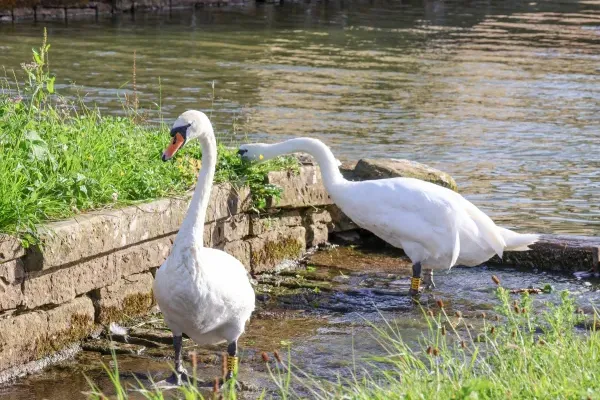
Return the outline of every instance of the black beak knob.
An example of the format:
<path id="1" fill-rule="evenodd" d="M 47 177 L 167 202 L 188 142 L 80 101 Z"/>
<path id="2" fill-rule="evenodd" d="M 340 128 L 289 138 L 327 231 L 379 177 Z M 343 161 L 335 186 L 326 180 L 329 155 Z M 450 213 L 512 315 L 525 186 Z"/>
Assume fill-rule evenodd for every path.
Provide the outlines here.
<path id="1" fill-rule="evenodd" d="M 238 150 L 237 154 L 241 156 L 248 152 L 249 151 L 245 149 L 241 149 L 239 150 Z"/>

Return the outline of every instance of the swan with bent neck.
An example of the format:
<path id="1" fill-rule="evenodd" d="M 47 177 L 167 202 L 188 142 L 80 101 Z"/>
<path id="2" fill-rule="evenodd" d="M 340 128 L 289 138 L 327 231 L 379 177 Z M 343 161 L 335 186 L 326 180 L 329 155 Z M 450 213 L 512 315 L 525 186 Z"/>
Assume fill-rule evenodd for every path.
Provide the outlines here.
<path id="1" fill-rule="evenodd" d="M 329 148 L 319 140 L 311 138 L 297 138 L 274 144 L 247 144 L 240 146 L 238 153 L 245 159 L 266 161 L 277 156 L 303 151 L 314 157 L 320 168 L 324 185 L 333 202 L 351 219 L 359 226 L 370 231 L 395 247 L 402 248 L 413 263 L 413 276 L 411 282 L 410 295 L 416 295 L 420 291 L 421 271 L 423 267 L 426 288 L 436 287 L 433 281 L 433 270 L 450 269 L 453 265 L 476 266 L 488 260 L 496 254 L 502 257 L 504 250 L 517 251 L 529 250 L 528 246 L 538 241 L 538 235 L 517 233 L 497 226 L 488 216 L 459 194 L 449 189 L 421 180 L 401 177 L 377 180 L 349 181 L 344 178 L 339 170 L 337 161 Z"/>
<path id="2" fill-rule="evenodd" d="M 203 247 L 203 239 L 205 218 L 215 171 L 217 156 L 216 142 L 212 126 L 207 116 L 199 111 L 192 110 L 184 112 L 175 122 L 171 131 L 172 141 L 161 157 L 166 162 L 186 143 L 197 138 L 202 145 L 202 168 L 186 215 L 174 241 L 170 254 L 156 274 L 153 288 L 155 297 L 167 325 L 172 330 L 175 355 L 175 372 L 168 382 L 180 385 L 187 374 L 182 364 L 181 350 L 183 332 L 200 345 L 228 342 L 227 370 L 226 379 L 231 378 L 237 369 L 237 341 L 245 329 L 245 325 L 255 308 L 255 295 L 247 272 L 241 262 L 232 256 L 220 250 Z"/>

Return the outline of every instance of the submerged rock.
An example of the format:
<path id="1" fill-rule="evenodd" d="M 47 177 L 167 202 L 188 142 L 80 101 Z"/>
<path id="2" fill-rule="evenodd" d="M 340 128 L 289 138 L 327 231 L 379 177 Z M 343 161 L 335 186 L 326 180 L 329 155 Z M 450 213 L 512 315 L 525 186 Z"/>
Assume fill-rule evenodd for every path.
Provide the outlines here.
<path id="1" fill-rule="evenodd" d="M 420 163 L 408 160 L 398 159 L 361 159 L 356 165 L 353 171 L 353 179 L 360 180 L 381 179 L 397 177 L 405 177 L 414 178 L 433 183 L 453 190 L 458 191 L 457 185 L 455 181 L 449 174 Z"/>

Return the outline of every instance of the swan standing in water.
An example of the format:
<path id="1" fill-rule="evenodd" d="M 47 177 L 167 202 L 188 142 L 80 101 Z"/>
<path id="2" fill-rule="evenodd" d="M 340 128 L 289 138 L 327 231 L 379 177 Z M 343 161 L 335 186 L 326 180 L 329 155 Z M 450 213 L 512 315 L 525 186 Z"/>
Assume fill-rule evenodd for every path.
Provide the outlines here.
<path id="1" fill-rule="evenodd" d="M 426 288 L 435 287 L 433 280 L 433 270 L 448 269 L 455 265 L 474 266 L 481 264 L 497 254 L 501 257 L 504 250 L 527 251 L 529 245 L 537 241 L 539 235 L 519 234 L 497 226 L 488 216 L 459 194 L 449 189 L 427 182 L 411 178 L 395 178 L 355 182 L 344 179 L 338 168 L 336 161 L 330 149 L 320 141 L 312 138 L 297 138 L 274 144 L 248 144 L 240 146 L 238 154 L 249 160 L 267 160 L 280 155 L 296 152 L 304 152 L 313 156 L 320 167 L 325 187 L 335 204 L 358 225 L 370 231 L 393 246 L 402 248 L 413 263 L 413 274 L 409 293 L 414 296 L 420 291 L 421 269 L 424 269 L 424 283 Z"/>
<path id="2" fill-rule="evenodd" d="M 211 123 L 206 115 L 198 111 L 191 110 L 181 114 L 175 122 L 171 131 L 172 141 L 162 156 L 163 161 L 168 161 L 186 142 L 198 138 L 202 147 L 202 167 L 187 213 L 175 239 L 169 256 L 157 272 L 154 283 L 154 294 L 166 323 L 173 333 L 173 342 L 175 353 L 175 374 L 167 381 L 180 385 L 187 372 L 182 364 L 182 334 L 184 333 L 200 345 L 228 342 L 227 372 L 226 379 L 230 379 L 237 369 L 237 341 L 243 332 L 255 306 L 255 295 L 244 266 L 235 258 L 220 250 L 203 247 L 203 238 L 205 218 L 214 176 L 217 156 L 216 142 Z"/>

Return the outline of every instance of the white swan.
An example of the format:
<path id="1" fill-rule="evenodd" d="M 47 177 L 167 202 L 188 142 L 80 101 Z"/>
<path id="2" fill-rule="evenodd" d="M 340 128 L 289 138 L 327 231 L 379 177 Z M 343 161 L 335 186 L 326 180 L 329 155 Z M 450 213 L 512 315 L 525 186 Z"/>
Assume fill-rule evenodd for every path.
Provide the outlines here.
<path id="1" fill-rule="evenodd" d="M 248 144 L 240 146 L 238 153 L 248 160 L 266 160 L 284 154 L 295 152 L 306 152 L 315 158 L 320 167 L 324 184 L 330 196 L 340 209 L 358 225 L 370 231 L 392 245 L 403 249 L 414 265 L 410 291 L 411 295 L 417 294 L 420 288 L 421 266 L 425 269 L 425 282 L 427 288 L 434 287 L 433 270 L 448 269 L 455 265 L 476 266 L 488 260 L 495 254 L 502 256 L 503 250 L 522 251 L 528 250 L 528 245 L 537 241 L 539 235 L 521 234 L 496 226 L 491 219 L 470 202 L 454 191 L 428 182 L 410 178 L 396 178 L 355 182 L 344 179 L 336 164 L 336 160 L 328 147 L 318 140 L 309 138 L 297 138 L 274 144 Z"/>
<path id="2" fill-rule="evenodd" d="M 244 266 L 235 258 L 220 250 L 203 247 L 204 222 L 215 171 L 217 148 L 212 126 L 207 116 L 199 111 L 190 110 L 178 117 L 171 130 L 172 142 L 162 155 L 163 162 L 168 160 L 187 142 L 198 137 L 202 147 L 202 165 L 197 184 L 186 215 L 176 237 L 169 256 L 156 273 L 153 290 L 157 302 L 164 316 L 165 322 L 172 331 L 175 354 L 175 374 L 169 379 L 180 385 L 186 372 L 182 364 L 181 350 L 183 332 L 199 344 L 215 344 L 226 341 L 228 345 L 227 370 L 226 380 L 230 378 L 237 369 L 237 340 L 244 331 L 246 323 L 255 307 L 255 295 Z"/>

